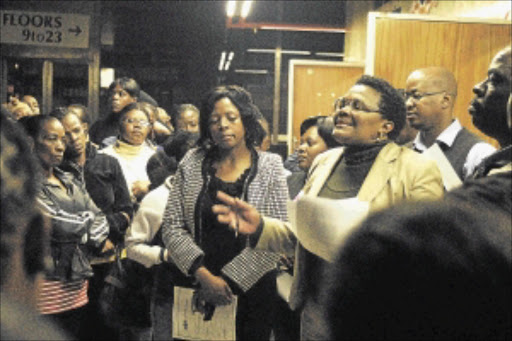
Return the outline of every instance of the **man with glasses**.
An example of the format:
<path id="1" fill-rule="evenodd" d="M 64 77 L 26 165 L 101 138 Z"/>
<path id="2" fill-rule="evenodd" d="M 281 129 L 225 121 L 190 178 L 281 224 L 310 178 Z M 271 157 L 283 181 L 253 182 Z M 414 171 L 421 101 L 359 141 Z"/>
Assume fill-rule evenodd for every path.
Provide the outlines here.
<path id="1" fill-rule="evenodd" d="M 457 84 L 453 74 L 447 69 L 440 67 L 429 67 L 413 71 L 407 79 L 405 95 L 407 114 L 407 119 L 412 127 L 420 130 L 413 143 L 413 148 L 419 152 L 423 152 L 434 144 L 438 144 L 455 171 L 462 180 L 471 175 L 478 164 L 486 157 L 495 151 L 494 147 L 483 141 L 463 127 L 458 120 L 453 118 L 453 110 L 457 92 Z"/>

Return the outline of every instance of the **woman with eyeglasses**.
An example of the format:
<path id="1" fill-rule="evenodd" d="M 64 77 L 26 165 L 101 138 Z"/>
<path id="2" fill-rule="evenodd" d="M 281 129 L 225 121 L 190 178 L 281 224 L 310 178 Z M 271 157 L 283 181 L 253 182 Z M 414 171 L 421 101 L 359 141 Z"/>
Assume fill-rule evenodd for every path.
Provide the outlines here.
<path id="1" fill-rule="evenodd" d="M 165 251 L 162 259 L 173 262 L 181 273 L 189 278 L 189 286 L 196 282 L 197 308 L 204 311 L 207 319 L 216 307 L 230 304 L 237 295 L 236 340 L 268 340 L 274 320 L 274 305 L 277 299 L 276 284 L 276 270 L 280 255 L 268 252 L 254 252 L 247 237 L 238 234 L 227 225 L 217 221 L 211 207 L 218 202 L 216 197 L 219 190 L 249 202 L 266 215 L 282 220 L 287 220 L 287 188 L 285 171 L 279 155 L 256 150 L 264 136 L 264 131 L 258 120 L 261 114 L 247 91 L 235 85 L 215 87 L 206 97 L 201 108 L 199 120 L 200 130 L 199 147 L 189 151 L 179 164 L 166 206 L 161 230 Z"/>
<path id="2" fill-rule="evenodd" d="M 149 159 L 155 153 L 155 149 L 151 147 L 145 142 L 150 132 L 151 125 L 149 116 L 140 103 L 132 103 L 127 106 L 119 120 L 119 134 L 116 143 L 101 150 L 99 152 L 115 157 L 119 162 L 123 171 L 133 202 L 135 203 L 139 202 L 149 190 L 150 181 L 146 171 L 146 166 Z"/>
<path id="3" fill-rule="evenodd" d="M 404 201 L 434 200 L 443 196 L 443 187 L 440 173 L 435 163 L 409 149 L 396 145 L 393 141 L 398 135 L 405 122 L 405 106 L 403 98 L 389 83 L 376 77 L 362 76 L 346 94 L 334 103 L 334 124 L 333 137 L 343 147 L 332 149 L 318 156 L 313 163 L 303 190 L 304 195 L 320 197 L 335 200 L 356 198 L 369 204 L 370 212 L 374 212 Z M 301 311 L 301 340 L 321 340 L 332 339 L 328 326 L 324 318 L 324 309 L 321 298 L 323 294 L 321 287 L 325 271 L 329 271 L 329 261 L 305 249 L 299 241 L 294 264 L 294 279 L 290 300 L 291 308 Z M 254 235 L 256 248 L 277 251 L 293 247 L 292 234 L 284 222 L 270 218 L 252 206 L 221 192 L 218 197 L 225 205 L 214 206 L 214 210 L 220 222 L 238 226 L 240 233 Z M 310 228 L 321 229 L 321 223 Z"/>

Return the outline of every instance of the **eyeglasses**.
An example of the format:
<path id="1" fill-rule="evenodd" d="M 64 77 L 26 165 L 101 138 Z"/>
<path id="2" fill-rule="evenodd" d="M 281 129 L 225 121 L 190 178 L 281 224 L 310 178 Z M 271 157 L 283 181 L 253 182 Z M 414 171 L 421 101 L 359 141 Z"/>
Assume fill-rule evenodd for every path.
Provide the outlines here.
<path id="1" fill-rule="evenodd" d="M 334 108 L 335 112 L 336 112 L 347 106 L 348 106 L 354 111 L 364 112 L 368 113 L 373 112 L 381 112 L 380 109 L 370 109 L 361 101 L 357 99 L 349 99 L 341 97 L 336 100 L 334 104 Z"/>
<path id="2" fill-rule="evenodd" d="M 429 92 L 425 93 L 411 92 L 406 92 L 404 93 L 404 97 L 406 101 L 410 98 L 411 98 L 411 96 L 414 101 L 418 101 L 422 99 L 424 97 L 431 96 L 447 92 L 445 91 L 439 91 L 437 92 Z"/>
<path id="3" fill-rule="evenodd" d="M 151 125 L 151 123 L 150 122 L 146 120 L 142 120 L 136 119 L 127 118 L 123 120 L 125 121 L 123 122 L 130 124 L 134 124 L 136 123 L 143 127 L 147 127 Z"/>

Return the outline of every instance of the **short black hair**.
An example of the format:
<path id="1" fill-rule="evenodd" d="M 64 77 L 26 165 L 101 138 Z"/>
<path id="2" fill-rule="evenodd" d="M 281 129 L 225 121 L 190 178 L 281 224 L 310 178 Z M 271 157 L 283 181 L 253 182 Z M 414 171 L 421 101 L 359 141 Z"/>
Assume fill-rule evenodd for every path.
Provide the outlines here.
<path id="1" fill-rule="evenodd" d="M 146 116 L 149 122 L 151 122 L 151 118 L 149 113 L 146 109 L 147 105 L 149 105 L 148 103 L 144 103 L 134 102 L 129 104 L 125 107 L 119 113 L 119 119 L 118 123 L 119 131 L 121 132 L 123 128 L 123 121 L 128 113 L 133 110 L 137 110 L 143 112 Z"/>
<path id="2" fill-rule="evenodd" d="M 314 126 L 317 126 L 318 131 L 318 135 L 323 139 L 329 149 L 341 145 L 333 138 L 332 134 L 334 127 L 334 123 L 332 118 L 327 116 L 320 115 L 318 116 L 314 116 L 306 118 L 302 123 L 300 127 L 300 135 L 302 136 L 309 129 Z"/>
<path id="3" fill-rule="evenodd" d="M 405 340 L 462 339 L 478 340 L 495 339 L 511 339 L 510 319 L 512 314 L 510 281 L 511 255 L 510 212 L 486 208 L 458 200 L 454 200 L 428 203 L 409 203 L 379 212 L 369 218 L 353 232 L 341 247 L 337 258 L 326 277 L 327 289 L 322 291 L 329 323 L 332 329 L 332 339 L 401 339 Z"/>
<path id="4" fill-rule="evenodd" d="M 91 123 L 90 115 L 89 111 L 87 107 L 81 104 L 72 104 L 68 106 L 68 109 L 77 108 L 80 110 L 81 110 L 82 114 L 81 115 L 77 115 L 81 122 L 90 125 Z"/>
<path id="5" fill-rule="evenodd" d="M 164 182 L 167 177 L 175 173 L 178 164 L 187 152 L 190 149 L 195 146 L 200 134 L 179 130 L 172 133 L 162 145 L 162 150 L 158 150 L 148 161 L 146 168 L 148 176 L 151 182 L 150 188 L 152 189 L 157 187 Z"/>
<path id="6" fill-rule="evenodd" d="M 108 91 L 112 92 L 117 85 L 118 85 L 123 89 L 130 94 L 131 97 L 138 99 L 140 96 L 140 92 L 141 90 L 139 85 L 135 79 L 126 77 L 122 77 L 114 80 L 110 85 Z"/>
<path id="7" fill-rule="evenodd" d="M 47 116 L 51 116 L 59 120 L 60 121 L 69 113 L 72 111 L 67 107 L 62 107 L 56 107 L 52 110 L 50 112 Z"/>
<path id="8" fill-rule="evenodd" d="M 153 97 L 143 90 L 140 90 L 139 95 L 137 99 L 138 102 L 151 104 L 152 106 L 157 107 L 158 107 L 158 103 Z"/>
<path id="9" fill-rule="evenodd" d="M 386 80 L 372 76 L 364 75 L 356 81 L 355 85 L 365 85 L 370 87 L 377 91 L 381 96 L 379 103 L 379 109 L 383 117 L 393 122 L 394 124 L 394 129 L 387 135 L 391 140 L 395 140 L 404 126 L 406 118 L 406 110 L 404 98 L 397 89 L 396 89 L 389 83 Z"/>
<path id="10" fill-rule="evenodd" d="M 162 145 L 163 149 L 168 156 L 173 157 L 179 162 L 187 152 L 190 149 L 195 146 L 199 138 L 199 133 L 193 133 L 191 132 L 178 130 L 173 132 L 169 137 Z"/>
<path id="11" fill-rule="evenodd" d="M 172 110 L 171 113 L 171 123 L 175 130 L 176 128 L 177 130 L 178 120 L 179 120 L 182 113 L 188 110 L 190 110 L 196 112 L 199 116 L 199 109 L 194 105 L 189 103 L 185 103 L 183 104 L 175 105 Z"/>
<path id="12" fill-rule="evenodd" d="M 52 115 L 37 115 L 35 116 L 28 116 L 22 118 L 18 121 L 24 129 L 27 135 L 35 140 L 38 138 L 42 130 L 43 125 L 48 121 L 55 120 L 59 121 L 61 120 Z"/>
<path id="13" fill-rule="evenodd" d="M 153 123 L 156 119 L 156 111 L 157 107 L 150 103 L 141 101 L 142 102 L 138 102 L 140 108 L 141 106 L 142 110 L 146 112 L 149 118 L 150 122 L 152 122 Z"/>
<path id="14" fill-rule="evenodd" d="M 213 145 L 211 138 L 209 120 L 216 102 L 223 98 L 228 98 L 236 106 L 239 111 L 245 131 L 245 141 L 248 148 L 259 146 L 265 136 L 265 132 L 258 119 L 263 115 L 254 103 L 251 95 L 247 90 L 240 86 L 234 85 L 228 85 L 226 86 L 220 86 L 216 87 L 209 92 L 205 98 L 201 106 L 199 123 L 200 127 L 200 138 L 197 144 L 206 149 L 210 149 Z"/>

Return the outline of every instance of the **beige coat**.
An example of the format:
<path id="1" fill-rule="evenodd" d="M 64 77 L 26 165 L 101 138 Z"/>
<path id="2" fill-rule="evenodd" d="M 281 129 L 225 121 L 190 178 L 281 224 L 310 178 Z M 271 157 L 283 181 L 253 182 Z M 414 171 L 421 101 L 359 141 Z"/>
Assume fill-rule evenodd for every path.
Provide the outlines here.
<path id="1" fill-rule="evenodd" d="M 389 207 L 403 201 L 437 200 L 443 196 L 443 186 L 440 172 L 435 163 L 427 159 L 423 156 L 407 148 L 398 146 L 394 143 L 390 143 L 381 150 L 362 185 L 358 195 L 359 200 L 369 202 L 370 206 L 370 212 L 375 212 Z M 344 148 L 337 148 L 328 151 L 318 156 L 310 169 L 309 175 L 303 190 L 306 195 L 317 196 L 343 153 Z M 255 248 L 268 249 L 278 252 L 289 252 L 294 246 L 291 232 L 285 223 L 276 219 L 264 217 L 264 228 Z M 291 293 L 290 304 L 293 309 L 301 308 L 307 291 L 307 270 L 304 265 L 305 250 L 299 243 L 295 250 L 295 257 L 294 280 Z"/>

